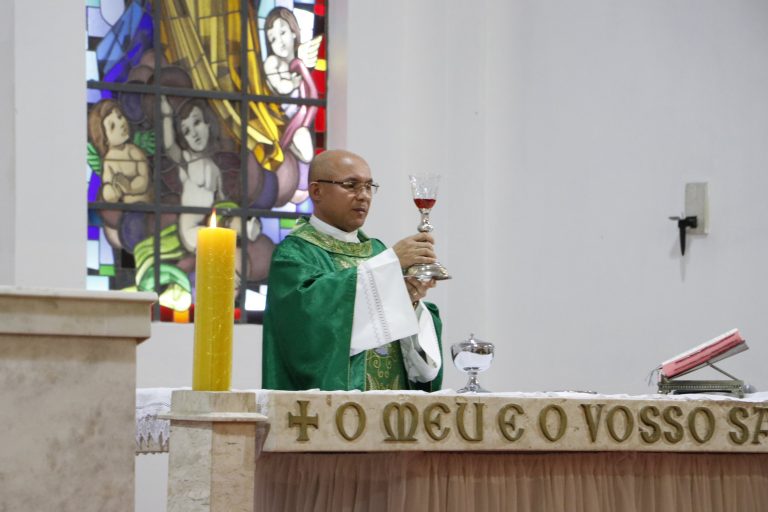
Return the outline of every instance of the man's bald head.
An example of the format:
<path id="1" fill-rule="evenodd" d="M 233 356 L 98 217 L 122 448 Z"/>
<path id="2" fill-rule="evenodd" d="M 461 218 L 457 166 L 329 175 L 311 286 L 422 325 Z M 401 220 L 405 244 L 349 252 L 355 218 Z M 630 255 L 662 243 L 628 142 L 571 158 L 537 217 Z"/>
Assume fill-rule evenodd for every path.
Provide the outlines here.
<path id="1" fill-rule="evenodd" d="M 343 178 L 345 173 L 350 172 L 360 166 L 369 167 L 366 161 L 358 155 L 352 152 L 345 150 L 328 150 L 314 157 L 310 165 L 309 174 L 309 181 L 315 181 L 319 179 L 336 179 Z"/>

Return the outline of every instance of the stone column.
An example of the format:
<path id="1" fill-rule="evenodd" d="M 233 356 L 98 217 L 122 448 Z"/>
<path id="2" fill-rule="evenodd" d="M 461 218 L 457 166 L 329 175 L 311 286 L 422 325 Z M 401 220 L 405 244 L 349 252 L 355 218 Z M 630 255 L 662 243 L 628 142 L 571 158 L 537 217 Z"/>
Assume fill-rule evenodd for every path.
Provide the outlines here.
<path id="1" fill-rule="evenodd" d="M 172 393 L 171 414 L 164 416 L 171 420 L 171 430 L 169 448 L 168 512 L 254 512 L 254 484 L 256 460 L 267 424 L 267 416 L 257 413 L 255 392 L 209 392 L 178 390 Z"/>
<path id="2" fill-rule="evenodd" d="M 3 438 L 0 453 L 0 510 L 99 512 L 103 511 L 134 512 L 136 345 L 150 336 L 150 306 L 157 299 L 154 293 L 94 292 L 74 290 L 31 289 L 2 286 L 0 290 L 0 422 Z"/>

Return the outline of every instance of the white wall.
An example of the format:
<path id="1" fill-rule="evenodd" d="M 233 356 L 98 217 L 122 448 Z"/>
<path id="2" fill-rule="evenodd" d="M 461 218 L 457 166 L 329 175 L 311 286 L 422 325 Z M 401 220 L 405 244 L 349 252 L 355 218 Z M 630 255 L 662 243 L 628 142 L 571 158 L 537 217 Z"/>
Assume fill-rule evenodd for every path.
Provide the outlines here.
<path id="1" fill-rule="evenodd" d="M 15 222 L 15 175 L 14 171 L 15 157 L 15 141 L 14 90 L 15 86 L 14 63 L 14 5 L 12 4 L 5 9 L 4 16 L 0 17 L 0 66 L 6 71 L 0 75 L 0 110 L 3 114 L 0 118 L 0 271 L 0 284 L 10 284 L 14 282 L 15 262 L 14 254 Z"/>
<path id="2" fill-rule="evenodd" d="M 497 362 L 482 380 L 493 390 L 585 389 L 606 392 L 646 393 L 645 375 L 660 361 L 731 328 L 740 327 L 752 350 L 722 365 L 762 388 L 768 385 L 762 362 L 766 360 L 766 230 L 768 204 L 762 194 L 768 187 L 768 4 L 763 2 L 669 1 L 490 1 L 468 4 L 437 1 L 349 2 L 347 143 L 368 158 L 382 187 L 367 228 L 391 243 L 414 229 L 418 215 L 409 202 L 406 175 L 410 170 L 431 170 L 443 173 L 441 195 L 433 212 L 439 256 L 455 276 L 434 294 L 444 313 L 446 347 L 473 332 L 497 345 Z M 666 218 L 682 212 L 685 182 L 709 181 L 711 190 L 711 235 L 690 240 L 686 258 L 680 258 L 676 226 Z M 457 388 L 465 378 L 450 368 L 445 384 Z"/>
<path id="3" fill-rule="evenodd" d="M 83 8 L 73 9 L 70 3 L 50 0 L 45 3 L 16 0 L 4 6 L 4 15 L 0 24 L 0 62 L 4 70 L 0 79 L 0 208 L 0 234 L 0 283 L 27 286 L 50 286 L 64 288 L 83 288 L 85 281 L 85 244 L 77 241 L 84 240 L 86 221 L 84 153 L 85 149 L 84 32 Z"/>
<path id="4" fill-rule="evenodd" d="M 86 183 L 85 146 L 85 61 L 84 57 L 85 31 L 82 3 L 73 8 L 73 3 L 48 0 L 44 3 L 15 0 L 14 52 L 15 98 L 15 245 L 14 249 L 15 269 L 12 284 L 27 286 L 51 286 L 63 288 L 83 288 L 85 284 Z"/>

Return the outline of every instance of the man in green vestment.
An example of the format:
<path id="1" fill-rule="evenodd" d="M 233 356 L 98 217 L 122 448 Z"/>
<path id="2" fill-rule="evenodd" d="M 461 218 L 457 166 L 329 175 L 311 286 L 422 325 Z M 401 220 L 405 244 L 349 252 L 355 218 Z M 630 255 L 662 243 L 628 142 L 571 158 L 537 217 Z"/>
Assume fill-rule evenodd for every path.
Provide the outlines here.
<path id="1" fill-rule="evenodd" d="M 310 166 L 309 193 L 314 205 L 314 214 L 308 219 L 302 218 L 274 252 L 271 263 L 263 332 L 262 387 L 266 389 L 295 390 L 317 389 L 336 390 L 418 389 L 428 391 L 439 390 L 442 380 L 441 323 L 436 306 L 421 300 L 435 284 L 434 280 L 425 282 L 403 277 L 402 270 L 416 263 L 432 263 L 436 261 L 431 234 L 421 233 L 408 237 L 388 249 L 379 240 L 367 237 L 361 230 L 370 208 L 372 197 L 378 186 L 372 181 L 370 168 L 363 158 L 349 151 L 329 150 L 317 156 Z"/>

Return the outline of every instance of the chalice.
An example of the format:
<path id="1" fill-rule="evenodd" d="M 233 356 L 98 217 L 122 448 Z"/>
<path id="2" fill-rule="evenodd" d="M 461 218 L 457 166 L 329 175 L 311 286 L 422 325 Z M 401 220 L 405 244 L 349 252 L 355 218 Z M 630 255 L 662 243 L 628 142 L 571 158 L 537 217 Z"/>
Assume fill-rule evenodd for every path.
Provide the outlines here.
<path id="1" fill-rule="evenodd" d="M 410 175 L 409 177 L 414 201 L 421 214 L 421 221 L 417 228 L 419 232 L 430 232 L 434 230 L 433 226 L 430 222 L 429 215 L 437 200 L 437 193 L 440 175 L 431 174 L 430 175 L 418 176 Z M 415 264 L 406 270 L 406 276 L 418 278 L 423 281 L 427 281 L 431 279 L 440 280 L 450 279 L 451 277 L 446 268 L 438 262 L 428 264 Z"/>
<path id="2" fill-rule="evenodd" d="M 484 371 L 489 368 L 494 356 L 494 346 L 492 343 L 474 339 L 474 334 L 470 334 L 470 338 L 468 340 L 456 343 L 451 346 L 451 352 L 454 364 L 459 371 L 468 374 L 469 379 L 465 387 L 458 390 L 457 393 L 487 393 L 489 391 L 481 387 L 477 377 L 479 373 Z"/>

